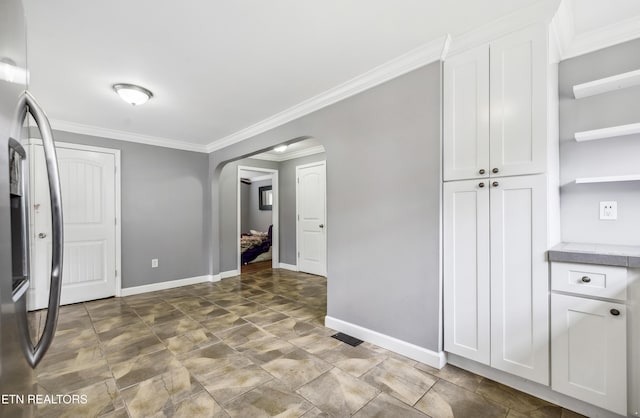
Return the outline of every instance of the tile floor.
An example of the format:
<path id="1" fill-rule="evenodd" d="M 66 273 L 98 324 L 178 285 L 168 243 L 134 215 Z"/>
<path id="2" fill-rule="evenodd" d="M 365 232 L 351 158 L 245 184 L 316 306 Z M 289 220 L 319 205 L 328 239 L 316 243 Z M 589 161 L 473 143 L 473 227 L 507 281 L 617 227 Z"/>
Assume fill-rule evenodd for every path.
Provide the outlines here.
<path id="1" fill-rule="evenodd" d="M 326 279 L 288 271 L 270 269 L 212 283 L 200 284 L 146 294 L 71 305 L 62 307 L 56 337 L 49 353 L 38 368 L 38 381 L 41 394 L 87 394 L 88 404 L 71 406 L 51 405 L 38 410 L 40 417 L 267 417 L 272 416 L 309 418 L 326 416 L 387 417 L 573 417 L 579 415 L 452 366 L 438 370 L 367 343 L 354 348 L 329 337 L 335 332 L 323 326 L 326 304 Z M 39 332 L 44 321 L 44 312 L 32 315 L 32 330 Z"/>

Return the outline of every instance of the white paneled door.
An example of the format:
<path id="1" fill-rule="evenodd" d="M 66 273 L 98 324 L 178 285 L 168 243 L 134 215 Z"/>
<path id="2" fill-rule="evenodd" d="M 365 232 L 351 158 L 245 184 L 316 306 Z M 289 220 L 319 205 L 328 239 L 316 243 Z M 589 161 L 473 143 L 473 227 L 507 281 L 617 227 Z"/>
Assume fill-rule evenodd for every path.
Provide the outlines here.
<path id="1" fill-rule="evenodd" d="M 327 249 L 326 240 L 326 165 L 323 161 L 321 162 L 296 167 L 297 183 L 296 193 L 297 197 L 297 235 L 298 269 L 301 271 L 326 277 L 326 255 Z"/>
<path id="2" fill-rule="evenodd" d="M 546 177 L 542 175 L 492 179 L 490 191 L 491 259 L 491 366 L 545 385 L 549 385 L 549 344 L 548 340 L 549 326 L 549 290 L 548 265 L 545 258 L 546 246 Z"/>
<path id="3" fill-rule="evenodd" d="M 60 175 L 64 222 L 64 254 L 61 303 L 67 304 L 113 296 L 116 292 L 116 154 L 84 149 L 75 149 L 58 146 L 57 152 Z M 34 144 L 32 152 L 32 194 L 31 198 L 32 212 L 32 273 L 34 287 L 31 310 L 46 307 L 48 295 L 51 252 L 49 195 L 42 147 Z"/>
<path id="4" fill-rule="evenodd" d="M 444 268 L 445 350 L 484 364 L 490 365 L 490 230 L 489 182 L 485 180 L 468 180 L 444 183 Z"/>

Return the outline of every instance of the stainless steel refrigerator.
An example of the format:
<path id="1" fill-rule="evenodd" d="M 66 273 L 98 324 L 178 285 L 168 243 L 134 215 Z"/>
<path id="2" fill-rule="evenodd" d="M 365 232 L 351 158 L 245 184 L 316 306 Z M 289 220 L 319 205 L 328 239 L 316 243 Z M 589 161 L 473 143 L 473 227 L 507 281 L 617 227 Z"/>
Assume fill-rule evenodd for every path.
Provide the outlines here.
<path id="1" fill-rule="evenodd" d="M 61 200 L 56 155 L 50 126 L 43 110 L 28 91 L 28 75 L 26 53 L 26 37 L 24 12 L 21 0 L 0 0 L 0 417 L 27 417 L 33 415 L 37 404 L 34 369 L 42 359 L 53 340 L 57 321 L 62 270 L 62 245 L 63 241 Z M 52 246 L 51 283 L 48 309 L 43 332 L 33 343 L 28 328 L 26 297 L 31 278 L 29 274 L 29 246 L 28 165 L 27 154 L 21 143 L 24 122 L 27 114 L 31 114 L 42 135 L 49 183 L 52 214 Z"/>

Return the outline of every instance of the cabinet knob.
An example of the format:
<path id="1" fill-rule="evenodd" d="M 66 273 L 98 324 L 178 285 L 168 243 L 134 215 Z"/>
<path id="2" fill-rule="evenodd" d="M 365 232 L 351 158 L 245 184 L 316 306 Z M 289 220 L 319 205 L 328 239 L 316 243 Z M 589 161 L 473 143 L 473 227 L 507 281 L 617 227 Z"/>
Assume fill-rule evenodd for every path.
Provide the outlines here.
<path id="1" fill-rule="evenodd" d="M 492 171 L 494 173 L 499 173 L 499 169 L 497 168 L 493 168 Z"/>
<path id="2" fill-rule="evenodd" d="M 611 309 L 610 312 L 613 316 L 618 316 L 620 315 L 620 311 L 616 309 Z"/>
<path id="3" fill-rule="evenodd" d="M 485 169 L 480 169 L 479 172 L 479 174 L 484 175 L 486 173 Z"/>
<path id="4" fill-rule="evenodd" d="M 478 185 L 479 188 L 483 188 L 485 187 L 485 183 L 484 182 L 480 182 Z"/>
<path id="5" fill-rule="evenodd" d="M 591 281 L 590 277 L 586 276 L 583 276 L 581 279 L 582 282 L 586 283 L 590 283 Z"/>
<path id="6" fill-rule="evenodd" d="M 494 181 L 492 184 L 493 187 L 497 187 L 499 186 L 499 182 L 498 181 Z"/>

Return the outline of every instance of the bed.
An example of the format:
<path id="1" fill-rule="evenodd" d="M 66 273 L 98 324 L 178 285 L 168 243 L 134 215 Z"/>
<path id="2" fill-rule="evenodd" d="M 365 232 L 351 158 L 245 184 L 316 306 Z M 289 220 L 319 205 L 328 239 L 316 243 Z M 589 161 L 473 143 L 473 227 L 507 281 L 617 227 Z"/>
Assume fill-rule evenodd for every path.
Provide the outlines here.
<path id="1" fill-rule="evenodd" d="M 272 243 L 272 224 L 267 232 L 253 231 L 241 234 L 241 263 L 245 265 L 252 262 L 266 261 L 271 259 Z"/>

